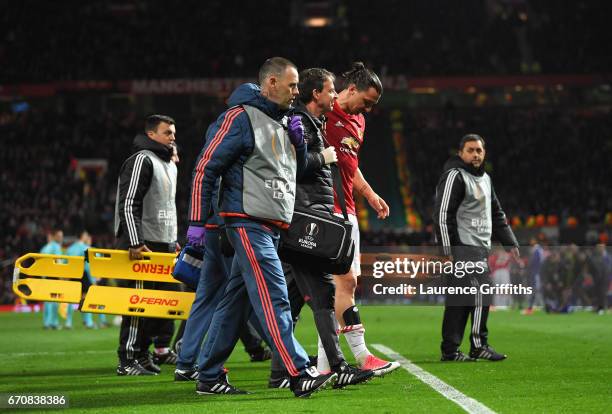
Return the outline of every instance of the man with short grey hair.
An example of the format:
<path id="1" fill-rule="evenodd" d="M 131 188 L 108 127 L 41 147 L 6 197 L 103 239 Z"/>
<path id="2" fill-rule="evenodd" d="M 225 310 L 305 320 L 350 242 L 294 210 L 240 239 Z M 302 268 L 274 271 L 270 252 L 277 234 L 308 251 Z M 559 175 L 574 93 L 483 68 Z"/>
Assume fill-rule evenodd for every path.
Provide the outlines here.
<path id="1" fill-rule="evenodd" d="M 264 339 L 278 353 L 290 376 L 290 387 L 296 397 L 304 397 L 335 382 L 338 374 L 319 374 L 315 367 L 310 367 L 308 356 L 293 334 L 293 326 L 285 279 L 277 252 L 280 230 L 288 227 L 292 219 L 296 189 L 296 180 L 304 166 L 306 151 L 304 140 L 304 128 L 298 116 L 287 117 L 288 111 L 298 95 L 298 73 L 294 64 L 280 56 L 266 60 L 259 73 L 261 85 L 243 84 L 234 91 L 228 101 L 230 108 L 222 114 L 208 131 L 205 144 L 193 173 L 192 194 L 190 205 L 190 232 L 195 233 L 195 227 L 202 226 L 209 215 L 216 181 L 222 177 L 219 193 L 219 216 L 224 219 L 227 237 L 235 252 L 230 275 L 224 295 L 216 309 L 203 348 L 196 392 L 201 395 L 214 394 L 245 394 L 228 382 L 223 366 L 238 340 L 240 326 L 253 315 Z"/>

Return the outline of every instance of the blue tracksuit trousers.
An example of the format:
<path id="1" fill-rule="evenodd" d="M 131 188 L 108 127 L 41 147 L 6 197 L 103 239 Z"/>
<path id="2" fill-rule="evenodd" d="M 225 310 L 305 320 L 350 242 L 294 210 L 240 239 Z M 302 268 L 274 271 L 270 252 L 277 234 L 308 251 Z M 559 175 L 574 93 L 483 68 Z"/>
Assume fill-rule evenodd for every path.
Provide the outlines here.
<path id="1" fill-rule="evenodd" d="M 293 324 L 285 279 L 277 251 L 279 236 L 278 230 L 258 223 L 233 223 L 226 228 L 229 240 L 235 250 L 230 277 L 224 294 L 215 311 L 203 349 L 203 358 L 199 363 L 199 381 L 215 381 L 223 372 L 223 365 L 233 350 L 239 336 L 240 327 L 254 312 L 267 342 L 280 356 L 283 363 L 291 376 L 299 376 L 309 364 L 308 356 L 293 334 Z"/>
<path id="2" fill-rule="evenodd" d="M 219 229 L 206 228 L 205 237 L 205 250 L 202 268 L 198 285 L 182 339 L 182 343 L 177 364 L 177 369 L 188 370 L 194 369 L 201 350 L 201 345 L 210 325 L 216 307 L 223 295 L 228 282 L 229 275 L 231 268 L 232 258 L 225 257 L 221 252 L 219 244 Z"/>

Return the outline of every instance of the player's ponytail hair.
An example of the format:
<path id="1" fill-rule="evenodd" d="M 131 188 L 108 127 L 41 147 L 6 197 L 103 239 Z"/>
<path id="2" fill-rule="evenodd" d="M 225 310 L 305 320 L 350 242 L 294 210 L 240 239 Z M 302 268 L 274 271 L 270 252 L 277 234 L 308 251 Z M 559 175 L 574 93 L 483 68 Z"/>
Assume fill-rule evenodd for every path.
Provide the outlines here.
<path id="1" fill-rule="evenodd" d="M 354 62 L 350 70 L 343 73 L 342 76 L 345 81 L 345 87 L 347 87 L 351 84 L 355 85 L 359 91 L 365 91 L 372 87 L 382 96 L 383 90 L 382 84 L 378 76 L 371 70 L 365 67 L 365 65 L 361 62 Z"/>

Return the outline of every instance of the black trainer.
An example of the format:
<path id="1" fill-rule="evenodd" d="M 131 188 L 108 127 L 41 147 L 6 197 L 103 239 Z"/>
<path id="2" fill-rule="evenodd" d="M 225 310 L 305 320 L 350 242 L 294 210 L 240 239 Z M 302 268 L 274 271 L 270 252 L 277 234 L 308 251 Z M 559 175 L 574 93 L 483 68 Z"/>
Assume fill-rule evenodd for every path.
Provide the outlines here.
<path id="1" fill-rule="evenodd" d="M 290 388 L 290 377 L 287 371 L 283 370 L 284 371 L 272 371 L 269 379 L 268 386 L 270 388 Z"/>
<path id="2" fill-rule="evenodd" d="M 449 361 L 468 362 L 474 362 L 477 360 L 476 359 L 469 356 L 460 351 L 450 354 L 443 354 L 441 358 L 441 361 L 445 362 Z"/>
<path id="3" fill-rule="evenodd" d="M 137 360 L 132 360 L 134 361 L 129 362 L 124 365 L 118 365 L 116 371 L 118 376 L 154 376 L 159 374 L 148 370 L 143 367 Z"/>
<path id="4" fill-rule="evenodd" d="M 476 348 L 470 351 L 470 357 L 477 359 L 485 359 L 491 361 L 500 361 L 506 359 L 508 355 L 497 353 L 490 345 L 486 345 L 480 348 Z"/>
<path id="5" fill-rule="evenodd" d="M 161 373 L 161 369 L 154 361 L 152 356 L 150 352 L 147 352 L 146 354 L 137 359 L 141 366 L 148 370 L 157 374 Z"/>
<path id="6" fill-rule="evenodd" d="M 302 375 L 290 378 L 290 388 L 296 397 L 307 397 L 314 393 L 324 389 L 335 384 L 339 376 L 334 371 L 327 374 L 322 374 L 317 371 L 315 367 L 308 367 Z"/>
<path id="7" fill-rule="evenodd" d="M 187 370 L 175 369 L 174 374 L 174 380 L 177 381 L 196 381 L 198 376 L 198 371 L 194 370 Z"/>
<path id="8" fill-rule="evenodd" d="M 256 351 L 252 352 L 249 353 L 251 363 L 252 362 L 261 362 L 272 359 L 272 352 L 269 348 L 262 348 Z"/>
<path id="9" fill-rule="evenodd" d="M 249 394 L 249 392 L 237 388 L 227 382 L 226 378 L 227 377 L 223 376 L 216 381 L 206 382 L 198 381 L 196 387 L 196 393 L 199 395 L 205 395 L 228 394 Z"/>
<path id="10" fill-rule="evenodd" d="M 362 370 L 350 365 L 345 361 L 340 364 L 340 366 L 336 369 L 331 370 L 338 375 L 338 379 L 333 388 L 339 389 L 343 388 L 348 385 L 355 385 L 360 383 L 364 383 L 368 381 L 374 376 L 374 372 L 370 370 Z"/>
<path id="11" fill-rule="evenodd" d="M 178 355 L 172 350 L 167 351 L 169 352 L 161 353 L 162 354 L 155 353 L 154 358 L 154 362 L 159 365 L 166 364 L 171 365 L 175 365 L 178 359 Z"/>

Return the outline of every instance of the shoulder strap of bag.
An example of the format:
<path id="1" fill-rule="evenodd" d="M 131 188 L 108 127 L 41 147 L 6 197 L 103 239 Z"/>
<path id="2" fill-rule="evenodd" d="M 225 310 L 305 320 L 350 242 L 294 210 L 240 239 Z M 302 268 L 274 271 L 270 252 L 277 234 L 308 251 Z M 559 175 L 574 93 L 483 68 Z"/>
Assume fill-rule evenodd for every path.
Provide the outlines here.
<path id="1" fill-rule="evenodd" d="M 341 209 L 344 219 L 348 221 L 348 213 L 347 213 L 345 196 L 342 185 L 340 173 L 337 163 L 331 163 L 330 166 L 332 174 L 333 184 L 334 190 L 338 198 Z M 323 140 L 325 146 L 330 146 L 327 140 L 325 133 L 325 129 L 327 120 L 324 118 L 323 123 L 321 130 L 321 136 Z"/>

